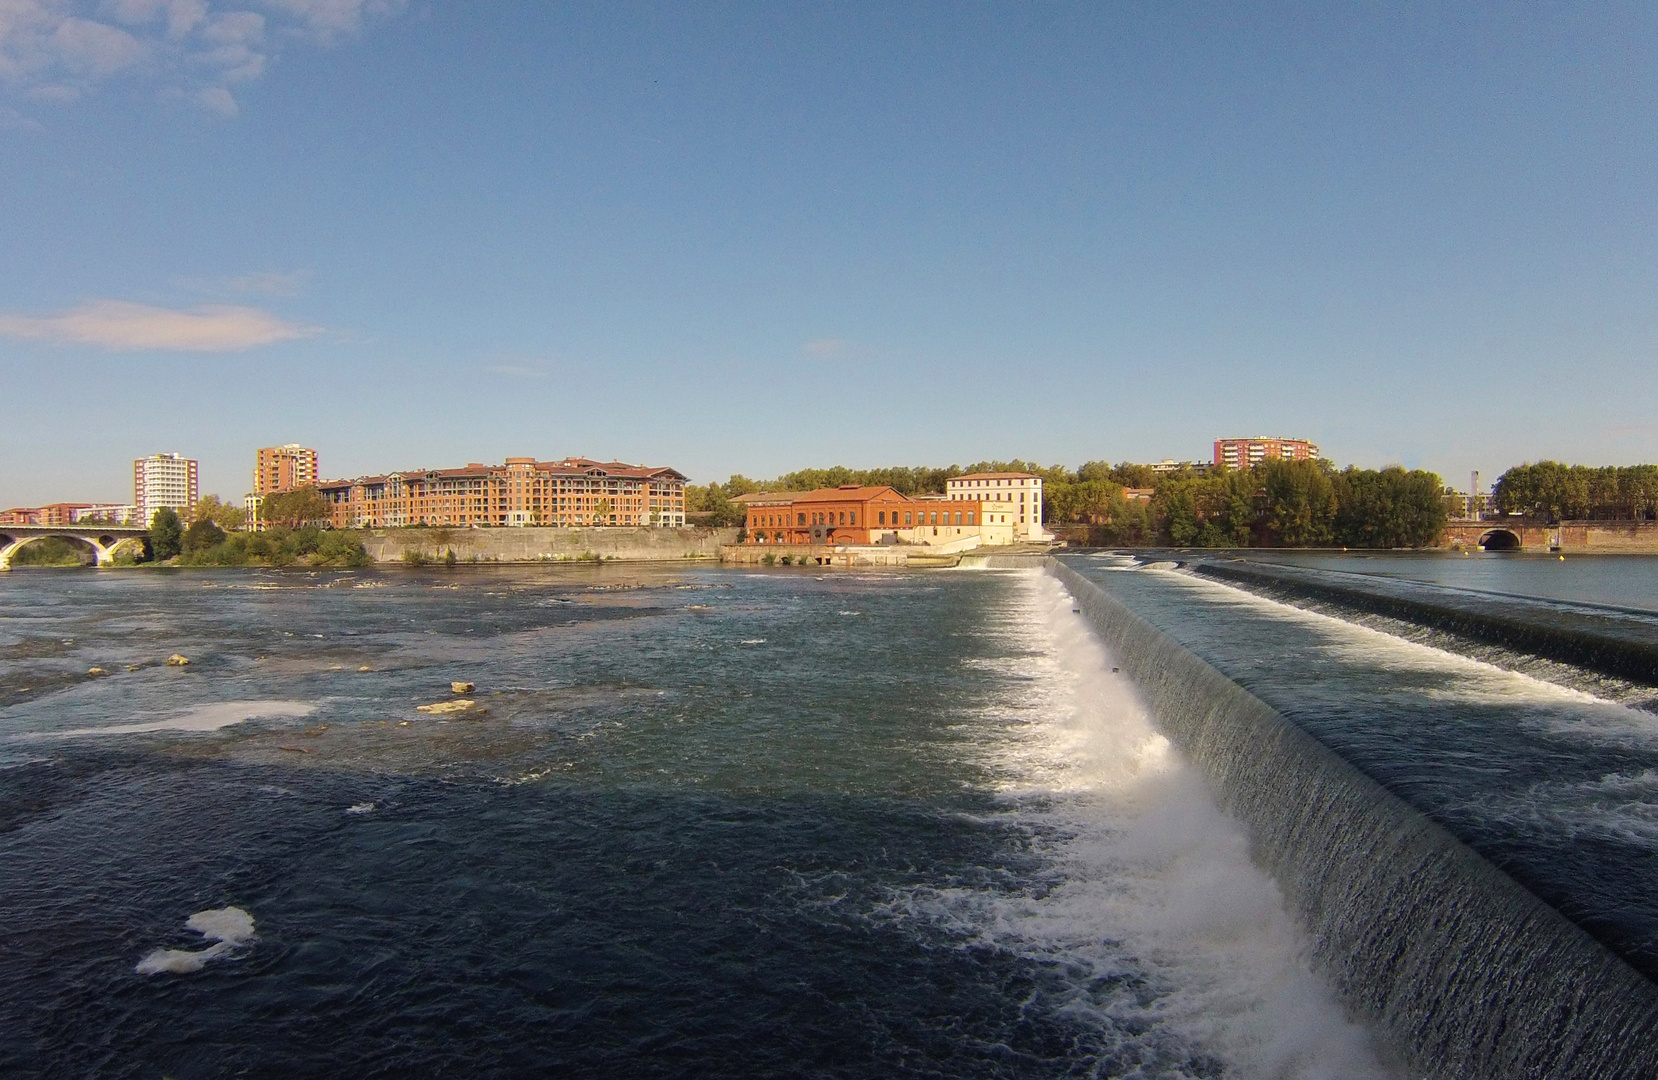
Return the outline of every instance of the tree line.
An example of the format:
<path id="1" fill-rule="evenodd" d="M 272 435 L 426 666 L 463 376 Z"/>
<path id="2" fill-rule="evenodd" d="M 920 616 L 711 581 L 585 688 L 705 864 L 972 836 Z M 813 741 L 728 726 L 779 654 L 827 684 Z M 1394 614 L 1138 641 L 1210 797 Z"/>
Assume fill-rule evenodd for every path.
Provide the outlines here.
<path id="1" fill-rule="evenodd" d="M 975 472 L 1028 472 L 1044 479 L 1043 521 L 1051 525 L 1087 525 L 1090 541 L 1103 544 L 1228 547 L 1275 546 L 1419 547 L 1436 542 L 1450 513 L 1442 480 L 1425 470 L 1336 468 L 1327 461 L 1271 461 L 1242 470 L 1182 468 L 1161 473 L 1144 464 L 1088 462 L 1075 469 L 1018 460 L 980 462 L 969 466 L 805 469 L 763 482 L 735 474 L 727 482 L 687 488 L 687 513 L 705 513 L 714 524 L 741 525 L 745 508 L 735 498 L 758 491 L 800 491 L 851 484 L 890 486 L 908 496 L 943 493 L 947 479 Z"/>
<path id="2" fill-rule="evenodd" d="M 1493 486 L 1492 504 L 1501 512 L 1560 520 L 1650 520 L 1658 517 L 1658 465 L 1596 467 L 1569 465 L 1546 460 L 1517 466 L 1504 472 Z"/>

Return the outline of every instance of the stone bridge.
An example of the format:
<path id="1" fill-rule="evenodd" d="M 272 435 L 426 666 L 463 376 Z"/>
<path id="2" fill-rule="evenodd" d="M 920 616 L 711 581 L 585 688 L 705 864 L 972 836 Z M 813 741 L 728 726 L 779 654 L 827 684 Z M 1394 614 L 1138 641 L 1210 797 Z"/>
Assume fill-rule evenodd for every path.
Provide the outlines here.
<path id="1" fill-rule="evenodd" d="M 51 537 L 56 537 L 74 541 L 91 548 L 98 568 L 112 565 L 119 549 L 135 544 L 141 546 L 149 531 L 144 527 L 128 525 L 96 525 L 89 523 L 84 526 L 77 525 L 61 526 L 0 525 L 0 571 L 10 570 L 12 557 L 28 544 Z"/>
<path id="2" fill-rule="evenodd" d="M 1479 521 L 1453 519 L 1446 524 L 1441 544 L 1455 548 L 1479 548 L 1489 551 L 1519 551 L 1577 553 L 1658 553 L 1658 521 L 1567 521 L 1555 523 L 1516 518 L 1499 518 Z"/>

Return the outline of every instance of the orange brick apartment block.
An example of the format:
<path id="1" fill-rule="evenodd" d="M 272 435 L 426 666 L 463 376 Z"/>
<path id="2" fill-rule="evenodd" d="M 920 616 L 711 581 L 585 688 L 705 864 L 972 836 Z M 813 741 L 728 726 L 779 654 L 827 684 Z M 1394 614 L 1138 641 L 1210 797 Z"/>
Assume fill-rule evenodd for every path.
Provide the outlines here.
<path id="1" fill-rule="evenodd" d="M 316 484 L 320 479 L 317 451 L 294 444 L 258 449 L 252 492 L 257 496 L 290 491 L 303 486 Z"/>
<path id="2" fill-rule="evenodd" d="M 1266 460 L 1278 459 L 1299 460 L 1317 460 L 1320 456 L 1319 447 L 1306 440 L 1263 436 L 1251 438 L 1217 439 L 1214 443 L 1213 466 L 1235 469 L 1252 467 Z"/>
<path id="3" fill-rule="evenodd" d="M 512 457 L 499 467 L 474 463 L 463 468 L 411 471 L 319 483 L 318 491 L 333 504 L 333 525 L 342 528 L 372 528 L 417 525 L 455 527 L 516 526 L 684 526 L 684 475 L 671 468 L 640 466 L 578 458 L 543 463 L 532 457 Z"/>
<path id="4" fill-rule="evenodd" d="M 912 500 L 890 487 L 849 485 L 806 492 L 762 493 L 739 498 L 747 505 L 748 542 L 756 544 L 873 544 L 934 537 L 944 538 L 979 532 L 985 508 L 979 500 L 930 498 Z"/>

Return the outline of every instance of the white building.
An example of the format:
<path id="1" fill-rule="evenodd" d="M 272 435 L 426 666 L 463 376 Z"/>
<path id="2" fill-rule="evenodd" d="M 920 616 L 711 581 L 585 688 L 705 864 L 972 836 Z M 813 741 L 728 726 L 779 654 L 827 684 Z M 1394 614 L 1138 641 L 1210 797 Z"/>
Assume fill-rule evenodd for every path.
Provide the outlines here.
<path id="1" fill-rule="evenodd" d="M 106 521 L 124 525 L 133 523 L 137 517 L 138 509 L 135 505 L 125 504 L 95 504 L 73 510 L 73 522 L 92 521 Z"/>
<path id="2" fill-rule="evenodd" d="M 198 493 L 198 462 L 175 453 L 154 455 L 134 461 L 134 502 L 138 512 L 138 521 L 146 526 L 152 523 L 155 513 L 163 507 L 173 508 L 185 522 L 191 520 Z"/>
<path id="3" fill-rule="evenodd" d="M 974 473 L 947 479 L 946 494 L 948 498 L 979 500 L 987 504 L 984 510 L 986 526 L 1012 526 L 1013 542 L 1047 542 L 1054 537 L 1042 527 L 1042 478 L 1030 473 Z"/>

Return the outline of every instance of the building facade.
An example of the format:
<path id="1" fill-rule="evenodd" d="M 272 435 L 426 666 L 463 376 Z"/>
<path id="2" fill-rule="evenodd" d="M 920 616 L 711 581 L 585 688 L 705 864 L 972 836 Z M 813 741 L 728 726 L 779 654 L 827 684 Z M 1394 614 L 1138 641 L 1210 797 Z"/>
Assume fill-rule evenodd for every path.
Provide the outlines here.
<path id="1" fill-rule="evenodd" d="M 982 500 L 986 503 L 985 512 L 992 518 L 992 523 L 1012 525 L 1015 542 L 1045 542 L 1054 538 L 1042 525 L 1042 478 L 1030 473 L 1008 472 L 967 474 L 946 480 L 946 494 L 949 498 Z"/>
<path id="2" fill-rule="evenodd" d="M 294 444 L 258 449 L 253 479 L 252 493 L 256 496 L 289 491 L 308 485 L 314 485 L 320 480 L 317 451 Z"/>
<path id="3" fill-rule="evenodd" d="M 175 453 L 154 455 L 134 461 L 134 504 L 138 509 L 138 522 L 147 526 L 152 523 L 156 512 L 165 507 L 173 508 L 186 522 L 191 519 L 198 494 L 198 462 Z"/>
<path id="4" fill-rule="evenodd" d="M 109 522 L 117 524 L 131 524 L 137 517 L 138 511 L 136 506 L 129 504 L 90 504 L 75 510 L 72 520 L 76 522 Z"/>
<path id="5" fill-rule="evenodd" d="M 462 468 L 408 471 L 317 483 L 317 489 L 333 506 L 333 525 L 342 528 L 379 528 L 418 525 L 451 527 L 576 526 L 685 526 L 684 490 L 687 477 L 673 469 L 573 458 L 544 463 L 532 457 L 513 457 L 501 465 L 470 464 Z"/>
<path id="6" fill-rule="evenodd" d="M 1267 460 L 1316 460 L 1320 457 L 1319 448 L 1307 440 L 1261 436 L 1252 438 L 1217 439 L 1214 443 L 1213 466 L 1233 469 L 1248 468 Z"/>
<path id="7" fill-rule="evenodd" d="M 1014 526 L 990 522 L 990 504 L 978 500 L 936 496 L 910 499 L 890 487 L 849 485 L 806 492 L 758 493 L 737 498 L 745 507 L 746 543 L 758 545 L 912 544 L 953 545 L 974 537 L 986 545 L 1014 543 Z"/>

